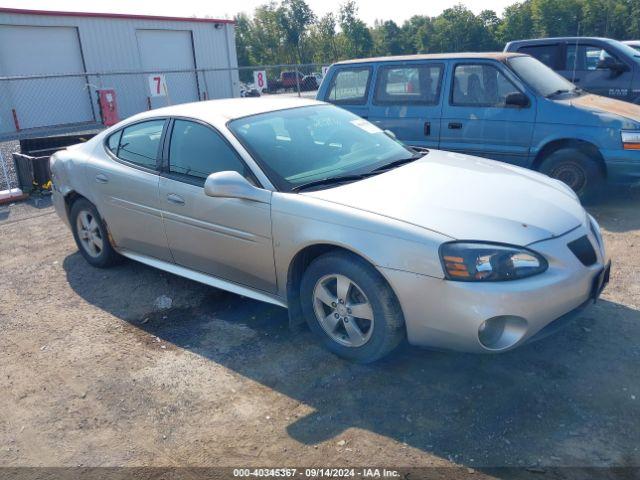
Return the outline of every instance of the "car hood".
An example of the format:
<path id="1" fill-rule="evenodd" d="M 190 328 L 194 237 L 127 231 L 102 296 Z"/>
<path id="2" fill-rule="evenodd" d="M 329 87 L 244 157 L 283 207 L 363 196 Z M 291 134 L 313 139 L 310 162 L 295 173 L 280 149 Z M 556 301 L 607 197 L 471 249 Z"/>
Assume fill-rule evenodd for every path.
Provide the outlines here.
<path id="1" fill-rule="evenodd" d="M 640 106 L 627 102 L 597 95 L 587 94 L 568 100 L 572 106 L 592 112 L 617 115 L 636 122 L 640 122 Z"/>
<path id="2" fill-rule="evenodd" d="M 563 234 L 586 222 L 586 213 L 573 194 L 562 183 L 535 172 L 503 163 L 455 153 L 432 150 L 424 158 L 382 174 L 359 181 L 328 189 L 302 193 L 307 196 L 378 214 L 437 232 L 456 239 L 489 241 L 524 245 Z"/>

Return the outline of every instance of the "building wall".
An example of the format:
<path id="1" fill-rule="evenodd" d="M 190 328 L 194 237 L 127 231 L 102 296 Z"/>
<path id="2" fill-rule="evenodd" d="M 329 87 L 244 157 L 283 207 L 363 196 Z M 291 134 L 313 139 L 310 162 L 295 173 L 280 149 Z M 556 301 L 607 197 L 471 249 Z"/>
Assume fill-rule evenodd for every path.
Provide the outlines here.
<path id="1" fill-rule="evenodd" d="M 115 18 L 8 13 L 0 10 L 0 28 L 5 25 L 40 26 L 64 26 L 77 28 L 85 70 L 92 74 L 66 82 L 57 79 L 55 95 L 60 95 L 60 85 L 68 84 L 67 95 L 75 101 L 68 104 L 73 106 L 75 102 L 93 102 L 93 115 L 98 122 L 99 112 L 94 88 L 115 88 L 120 119 L 148 108 L 148 74 L 94 75 L 94 73 L 117 72 L 139 72 L 151 66 L 144 64 L 139 47 L 138 34 L 139 30 L 168 30 L 189 31 L 193 40 L 193 57 L 197 69 L 236 69 L 237 63 L 233 23 L 224 23 L 119 17 Z M 182 101 L 239 96 L 239 80 L 237 70 L 220 70 L 222 71 L 199 73 L 193 84 L 188 74 L 172 74 L 173 78 L 167 78 L 171 97 Z M 14 128 L 10 103 L 23 84 L 17 81 L 10 82 L 0 81 L 0 135 Z M 86 89 L 84 93 L 77 92 L 79 83 L 89 84 L 91 96 Z M 3 71 L 3 59 L 0 57 L 0 77 L 17 73 Z M 31 66 L 25 74 L 37 74 L 37 67 Z M 171 95 L 172 83 L 176 90 L 189 90 Z M 153 107 L 162 106 L 161 99 L 156 99 Z M 41 88 L 46 88 L 47 80 L 40 81 Z M 47 105 L 36 105 L 32 108 L 47 108 Z M 56 73 L 69 73 L 64 70 Z"/>

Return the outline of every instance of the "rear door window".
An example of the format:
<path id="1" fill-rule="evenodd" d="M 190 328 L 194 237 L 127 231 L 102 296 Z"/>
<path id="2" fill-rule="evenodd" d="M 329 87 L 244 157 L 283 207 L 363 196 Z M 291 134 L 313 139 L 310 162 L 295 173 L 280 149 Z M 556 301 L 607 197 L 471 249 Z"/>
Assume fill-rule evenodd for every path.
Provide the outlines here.
<path id="1" fill-rule="evenodd" d="M 354 105 L 366 103 L 370 83 L 371 69 L 368 67 L 359 67 L 355 68 L 345 68 L 337 70 L 333 77 L 330 87 L 324 101 L 339 104 L 349 104 Z"/>
<path id="2" fill-rule="evenodd" d="M 388 66 L 380 67 L 378 71 L 374 101 L 378 104 L 404 104 L 411 103 L 427 105 L 438 104 L 443 68 L 441 64 L 425 64 L 423 65 Z"/>
<path id="3" fill-rule="evenodd" d="M 109 138 L 108 145 L 109 149 L 119 158 L 128 162 L 150 169 L 156 169 L 158 156 L 165 120 L 159 119 L 134 124 L 123 129 L 117 147 L 114 152 L 115 145 L 115 141 L 114 137 L 118 137 L 119 133 L 114 134 Z"/>
<path id="4" fill-rule="evenodd" d="M 506 107 L 506 95 L 519 91 L 517 87 L 501 72 L 494 66 L 486 64 L 459 64 L 455 67 L 453 83 L 452 100 L 452 105 L 464 106 Z"/>
<path id="5" fill-rule="evenodd" d="M 518 51 L 521 53 L 527 54 L 535 58 L 550 68 L 557 70 L 559 67 L 559 56 L 560 44 L 547 44 L 545 45 L 532 45 L 520 47 Z"/>

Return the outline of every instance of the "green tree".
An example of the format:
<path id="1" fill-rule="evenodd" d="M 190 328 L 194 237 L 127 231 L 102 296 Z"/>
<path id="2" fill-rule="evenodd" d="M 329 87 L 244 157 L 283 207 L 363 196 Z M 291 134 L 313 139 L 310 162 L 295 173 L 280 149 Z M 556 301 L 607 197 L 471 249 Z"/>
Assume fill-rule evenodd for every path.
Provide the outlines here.
<path id="1" fill-rule="evenodd" d="M 429 42 L 430 46 L 429 50 L 443 52 L 478 51 L 492 49 L 495 43 L 493 38 L 485 26 L 481 18 L 474 15 L 472 11 L 460 4 L 451 8 L 444 10 L 440 16 L 436 17 L 433 23 L 433 32 Z"/>
<path id="2" fill-rule="evenodd" d="M 533 23 L 531 9 L 531 2 L 528 0 L 521 3 L 515 3 L 505 8 L 502 21 L 496 33 L 497 39 L 500 43 L 505 43 L 514 40 L 531 38 L 533 35 Z"/>
<path id="3" fill-rule="evenodd" d="M 370 30 L 367 26 L 358 16 L 358 9 L 355 1 L 350 0 L 339 7 L 339 23 L 341 30 L 341 35 L 344 55 L 349 58 L 354 58 L 370 56 L 373 44 Z"/>
<path id="4" fill-rule="evenodd" d="M 386 21 L 376 21 L 374 28 L 371 30 L 371 34 L 373 42 L 373 54 L 382 56 L 393 55 L 401 55 L 404 51 L 400 27 L 394 22 L 390 20 Z"/>
<path id="5" fill-rule="evenodd" d="M 312 10 L 304 0 L 283 0 L 281 7 L 277 11 L 278 19 L 283 32 L 286 46 L 292 48 L 298 58 L 294 59 L 299 63 L 304 63 L 308 60 L 305 55 L 305 43 L 308 37 L 308 33 L 309 28 L 315 21 L 316 17 Z"/>
<path id="6" fill-rule="evenodd" d="M 320 18 L 316 24 L 311 27 L 310 32 L 310 40 L 313 50 L 313 58 L 314 62 L 321 63 L 333 62 L 339 58 L 339 54 L 336 29 L 337 25 L 335 17 L 332 13 L 328 13 Z"/>

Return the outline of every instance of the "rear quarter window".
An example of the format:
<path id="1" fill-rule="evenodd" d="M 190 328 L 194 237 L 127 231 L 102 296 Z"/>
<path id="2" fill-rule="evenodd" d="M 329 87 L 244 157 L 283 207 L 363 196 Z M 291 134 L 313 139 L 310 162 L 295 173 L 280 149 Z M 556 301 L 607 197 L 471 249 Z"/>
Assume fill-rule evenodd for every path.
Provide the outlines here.
<path id="1" fill-rule="evenodd" d="M 337 70 L 333 76 L 327 93 L 324 100 L 336 104 L 366 104 L 371 75 L 371 67 L 355 67 L 353 68 L 342 68 Z"/>

